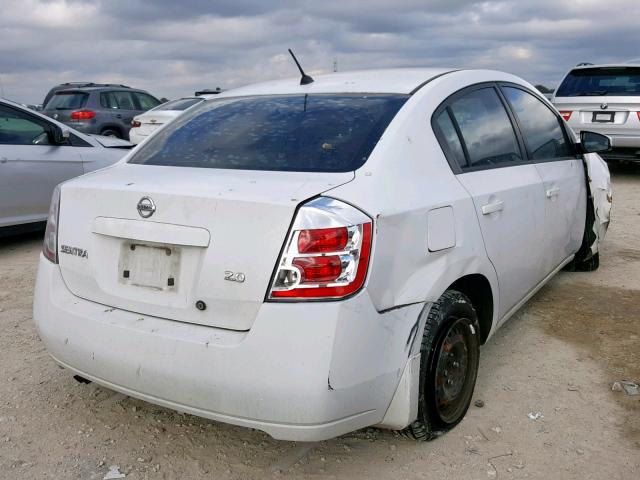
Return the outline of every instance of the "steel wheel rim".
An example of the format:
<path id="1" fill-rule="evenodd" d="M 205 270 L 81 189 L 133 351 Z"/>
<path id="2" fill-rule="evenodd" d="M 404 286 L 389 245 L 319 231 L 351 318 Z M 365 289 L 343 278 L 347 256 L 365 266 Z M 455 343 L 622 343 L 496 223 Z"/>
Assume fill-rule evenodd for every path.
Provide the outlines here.
<path id="1" fill-rule="evenodd" d="M 442 335 L 436 355 L 434 382 L 435 402 L 436 412 L 443 422 L 450 423 L 456 422 L 466 408 L 470 378 L 470 368 L 472 360 L 472 354 L 469 348 L 469 338 L 468 319 L 456 319 Z"/>

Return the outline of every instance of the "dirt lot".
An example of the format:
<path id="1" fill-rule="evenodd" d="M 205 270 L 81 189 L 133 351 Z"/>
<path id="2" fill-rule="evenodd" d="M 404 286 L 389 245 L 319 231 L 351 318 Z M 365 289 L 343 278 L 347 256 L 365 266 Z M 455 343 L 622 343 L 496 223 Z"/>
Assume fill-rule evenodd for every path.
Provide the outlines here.
<path id="1" fill-rule="evenodd" d="M 80 385 L 50 360 L 36 334 L 31 319 L 31 300 L 41 238 L 35 235 L 0 241 L 0 479 L 102 479 L 110 465 L 118 465 L 128 479 L 187 479 L 314 478 L 493 479 L 640 479 L 640 396 L 632 397 L 610 389 L 614 381 L 640 378 L 640 167 L 627 167 L 614 170 L 614 219 L 601 257 L 601 268 L 595 273 L 560 273 L 484 347 L 475 398 L 485 400 L 484 408 L 473 407 L 458 428 L 434 442 L 420 445 L 393 432 L 369 429 L 317 444 L 299 444 L 275 441 L 261 432 L 225 425 L 170 411 L 91 385 Z M 536 421 L 527 414 L 542 413 Z"/>

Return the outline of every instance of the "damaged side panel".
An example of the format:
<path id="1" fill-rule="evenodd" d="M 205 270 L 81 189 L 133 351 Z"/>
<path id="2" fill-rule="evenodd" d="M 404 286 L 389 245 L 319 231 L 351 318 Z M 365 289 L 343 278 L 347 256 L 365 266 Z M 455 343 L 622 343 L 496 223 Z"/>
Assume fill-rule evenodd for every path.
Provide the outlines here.
<path id="1" fill-rule="evenodd" d="M 595 218 L 592 228 L 595 235 L 595 240 L 590 244 L 591 255 L 595 255 L 599 250 L 599 245 L 604 239 L 609 225 L 612 203 L 612 190 L 609 170 L 606 164 L 598 154 L 586 154 L 584 157 L 588 175 L 588 181 L 593 204 L 593 210 Z"/>

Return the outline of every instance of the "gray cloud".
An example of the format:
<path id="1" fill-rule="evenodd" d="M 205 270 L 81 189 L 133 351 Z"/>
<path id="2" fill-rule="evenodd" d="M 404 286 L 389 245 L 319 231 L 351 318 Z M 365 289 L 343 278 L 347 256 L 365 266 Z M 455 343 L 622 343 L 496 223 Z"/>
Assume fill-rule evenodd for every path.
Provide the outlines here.
<path id="1" fill-rule="evenodd" d="M 157 95 L 171 97 L 192 93 L 195 89 L 218 86 L 229 88 L 252 82 L 295 75 L 296 71 L 285 51 L 292 46 L 307 70 L 317 73 L 331 71 L 335 57 L 341 70 L 398 66 L 448 66 L 470 68 L 493 68 L 512 72 L 532 82 L 555 86 L 565 71 L 580 61 L 607 62 L 638 58 L 640 9 L 636 0 L 549 0 L 525 1 L 425 0 L 351 0 L 295 1 L 239 0 L 230 1 L 184 0 L 3 0 L 0 28 L 4 35 L 0 47 L 0 77 L 5 96 L 24 102 L 40 102 L 51 85 L 66 81 L 85 80 L 124 83 L 144 88 Z"/>

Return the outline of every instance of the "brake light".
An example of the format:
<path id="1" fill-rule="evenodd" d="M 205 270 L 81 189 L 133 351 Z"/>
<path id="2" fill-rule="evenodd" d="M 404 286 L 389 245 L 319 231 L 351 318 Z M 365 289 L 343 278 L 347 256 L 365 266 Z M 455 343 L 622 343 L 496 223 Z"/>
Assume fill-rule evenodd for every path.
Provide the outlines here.
<path id="1" fill-rule="evenodd" d="M 70 114 L 71 121 L 72 120 L 89 120 L 95 118 L 96 114 L 94 111 L 88 110 L 78 110 L 80 111 L 75 111 Z"/>
<path id="2" fill-rule="evenodd" d="M 322 253 L 340 251 L 346 247 L 348 239 L 348 231 L 346 227 L 340 227 L 338 228 L 316 229 L 309 229 L 300 231 L 298 237 L 298 253 Z"/>
<path id="3" fill-rule="evenodd" d="M 573 112 L 571 111 L 560 111 L 561 116 L 562 116 L 565 121 L 569 121 L 570 117 L 571 117 Z"/>
<path id="4" fill-rule="evenodd" d="M 370 218 L 354 207 L 334 199 L 320 197 L 302 206 L 298 212 L 277 268 L 268 297 L 273 300 L 311 299 L 332 300 L 343 298 L 356 293 L 365 284 L 372 244 L 372 222 Z"/>
<path id="5" fill-rule="evenodd" d="M 135 120 L 132 120 L 131 125 L 132 128 L 136 128 L 141 126 L 141 122 L 137 120 L 133 119 Z"/>
<path id="6" fill-rule="evenodd" d="M 56 264 L 58 263 L 58 251 L 57 247 L 58 239 L 58 226 L 59 218 L 60 196 L 60 187 L 56 186 L 53 193 L 48 216 L 45 232 L 42 251 L 44 256 L 50 261 Z"/>
<path id="7" fill-rule="evenodd" d="M 637 112 L 638 118 L 640 121 L 640 111 Z"/>

